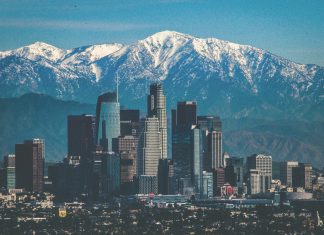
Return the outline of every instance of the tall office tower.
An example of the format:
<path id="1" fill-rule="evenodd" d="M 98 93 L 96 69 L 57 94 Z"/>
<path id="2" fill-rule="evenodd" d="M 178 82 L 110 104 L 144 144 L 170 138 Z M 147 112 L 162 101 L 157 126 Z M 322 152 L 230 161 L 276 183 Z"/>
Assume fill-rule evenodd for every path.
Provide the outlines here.
<path id="1" fill-rule="evenodd" d="M 293 167 L 292 170 L 292 187 L 302 187 L 306 189 L 312 189 L 312 168 L 311 164 L 305 163 L 299 163 L 298 167 Z"/>
<path id="2" fill-rule="evenodd" d="M 249 172 L 249 177 L 248 192 L 250 195 L 259 193 L 264 192 L 265 192 L 266 189 L 265 184 L 265 177 L 263 171 L 255 169 L 250 169 Z"/>
<path id="3" fill-rule="evenodd" d="M 223 167 L 222 148 L 222 124 L 220 118 L 217 116 L 197 116 L 197 123 L 200 129 L 204 132 L 204 136 L 203 147 L 205 155 L 204 154 L 203 166 L 204 170 L 209 171 L 213 169 Z"/>
<path id="4" fill-rule="evenodd" d="M 221 188 L 225 183 L 225 172 L 224 168 L 218 168 L 214 169 L 212 173 L 213 173 L 213 179 L 214 195 L 220 196 L 221 194 Z"/>
<path id="5" fill-rule="evenodd" d="M 259 154 L 255 154 L 247 158 L 247 168 L 249 172 L 252 169 L 260 170 L 262 174 L 265 178 L 265 190 L 269 189 L 271 184 L 272 176 L 272 157 L 269 155 Z"/>
<path id="6" fill-rule="evenodd" d="M 230 172 L 232 168 L 235 177 L 232 182 L 226 181 L 229 183 L 233 186 L 243 187 L 244 175 L 244 158 L 235 157 L 231 157 L 227 159 L 226 164 L 226 171 Z"/>
<path id="7" fill-rule="evenodd" d="M 120 104 L 118 103 L 117 96 L 115 92 L 108 92 L 104 94 L 99 96 L 98 98 L 96 110 L 96 118 L 97 118 L 96 122 L 97 144 L 98 145 L 102 146 L 104 151 L 112 152 L 112 138 L 117 138 L 120 134 Z"/>
<path id="8" fill-rule="evenodd" d="M 87 159 L 91 158 L 92 152 L 94 150 L 96 143 L 95 130 L 96 120 L 94 116 L 90 115 L 69 115 L 68 118 L 68 156 L 80 156 Z"/>
<path id="9" fill-rule="evenodd" d="M 176 110 L 172 110 L 172 156 L 174 167 L 174 177 L 179 180 L 181 178 L 191 178 L 191 161 L 192 157 L 191 146 L 191 127 L 197 124 L 197 116 L 196 114 L 197 106 L 196 102 L 190 101 L 186 101 L 184 102 L 178 102 Z"/>
<path id="10" fill-rule="evenodd" d="M 200 129 L 198 128 L 194 128 L 192 132 L 192 145 L 191 143 L 193 157 L 192 155 L 192 170 L 191 168 L 192 174 L 191 172 L 193 187 L 194 185 L 194 190 L 196 195 L 201 198 L 203 195 L 203 189 L 202 174 L 203 170 L 202 165 L 203 156 L 202 147 L 202 133 Z"/>
<path id="11" fill-rule="evenodd" d="M 4 187 L 6 187 L 8 189 L 15 189 L 16 185 L 16 178 L 15 155 L 11 154 L 10 155 L 6 155 L 3 160 L 4 162 Z"/>
<path id="12" fill-rule="evenodd" d="M 80 176 L 81 177 L 77 176 L 78 180 L 78 184 L 82 185 L 81 189 L 75 192 L 81 193 L 81 191 L 87 192 L 90 187 L 91 181 L 91 172 L 92 152 L 94 151 L 96 144 L 96 118 L 91 115 L 83 115 L 72 115 L 68 116 L 68 157 L 75 157 L 80 156 L 80 165 L 73 165 L 69 164 L 69 166 L 72 170 L 71 171 L 78 175 L 80 171 Z M 75 185 L 77 183 L 72 183 Z"/>
<path id="13" fill-rule="evenodd" d="M 140 115 L 140 111 L 138 110 L 121 109 L 120 112 L 120 135 L 123 136 L 129 135 L 138 136 L 139 127 Z"/>
<path id="14" fill-rule="evenodd" d="M 28 191 L 39 192 L 43 191 L 44 164 L 45 156 L 45 141 L 42 139 L 34 139 L 30 140 L 25 140 L 23 144 L 15 144 L 16 168 L 16 188 L 22 188 Z"/>
<path id="15" fill-rule="evenodd" d="M 120 136 L 117 138 L 113 138 L 112 142 L 113 144 L 113 150 L 114 152 L 119 154 L 120 156 L 121 181 L 121 194 L 131 194 L 133 191 L 133 179 L 136 174 L 137 147 L 138 145 L 138 138 L 134 136 L 130 135 L 126 136 Z"/>
<path id="16" fill-rule="evenodd" d="M 102 156 L 102 177 L 103 175 L 102 182 L 102 197 L 105 198 L 109 197 L 113 195 L 118 195 L 120 191 L 120 157 L 118 154 L 114 153 L 110 152 L 112 153 L 104 153 Z"/>
<path id="17" fill-rule="evenodd" d="M 91 176 L 91 180 L 92 184 L 90 185 L 89 192 L 89 199 L 94 201 L 99 200 L 99 199 L 103 193 L 102 178 L 103 180 L 103 170 L 102 155 L 105 153 L 102 151 L 102 147 L 98 146 L 94 152 L 93 153 L 92 163 Z"/>
<path id="18" fill-rule="evenodd" d="M 150 87 L 150 95 L 148 95 L 147 102 L 148 100 L 147 111 L 148 117 L 157 117 L 159 121 L 159 128 L 161 135 L 161 140 L 160 138 L 162 150 L 162 158 L 167 159 L 168 157 L 168 152 L 167 131 L 167 126 L 166 105 L 166 100 L 164 95 L 163 92 L 162 84 L 155 83 L 157 84 L 152 84 Z"/>
<path id="19" fill-rule="evenodd" d="M 172 162 L 168 159 L 161 159 L 159 160 L 158 173 L 158 192 L 159 194 L 163 194 L 165 195 L 170 194 L 170 191 L 172 191 L 172 186 L 170 185 L 172 182 L 172 178 L 173 174 L 172 169 L 173 169 Z"/>
<path id="20" fill-rule="evenodd" d="M 161 159 L 162 153 L 162 147 L 161 147 L 159 122 L 158 118 L 154 117 L 146 118 L 141 120 L 140 127 L 140 131 L 138 147 L 138 157 L 137 165 L 138 172 L 137 170 L 138 175 L 157 176 L 159 159 Z"/>
<path id="21" fill-rule="evenodd" d="M 298 167 L 298 165 L 299 165 L 297 161 L 289 161 L 285 162 L 281 162 L 280 165 L 280 179 L 282 184 L 286 185 L 291 187 L 292 185 L 292 170 L 294 167 Z"/>

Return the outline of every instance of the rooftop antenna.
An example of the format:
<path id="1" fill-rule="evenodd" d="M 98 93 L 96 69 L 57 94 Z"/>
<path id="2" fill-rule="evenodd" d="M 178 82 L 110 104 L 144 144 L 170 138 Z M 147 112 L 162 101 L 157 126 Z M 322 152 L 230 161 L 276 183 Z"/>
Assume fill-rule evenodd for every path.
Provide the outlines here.
<path id="1" fill-rule="evenodd" d="M 117 92 L 116 91 L 117 94 L 117 102 L 119 102 L 119 75 L 117 75 L 116 80 L 117 90 L 116 88 Z"/>

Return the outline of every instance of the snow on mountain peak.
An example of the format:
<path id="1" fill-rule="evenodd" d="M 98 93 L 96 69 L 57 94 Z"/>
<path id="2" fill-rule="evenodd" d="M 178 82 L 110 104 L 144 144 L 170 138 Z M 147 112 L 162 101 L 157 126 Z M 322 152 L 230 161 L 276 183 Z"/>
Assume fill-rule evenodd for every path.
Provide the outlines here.
<path id="1" fill-rule="evenodd" d="M 114 43 L 110 44 L 100 44 L 81 47 L 75 48 L 73 49 L 67 54 L 65 56 L 62 60 L 63 64 L 81 64 L 83 63 L 88 64 L 93 62 L 113 53 L 114 53 L 122 48 L 123 46 L 122 44 Z"/>
<path id="2" fill-rule="evenodd" d="M 100 59 L 117 51 L 123 47 L 123 45 L 122 44 L 114 43 L 112 44 L 104 44 L 94 45 L 89 47 L 84 51 L 87 53 L 89 53 L 91 62 Z"/>
<path id="3" fill-rule="evenodd" d="M 172 38 L 173 39 L 178 39 L 185 38 L 189 39 L 194 38 L 190 35 L 181 33 L 174 31 L 169 31 L 168 30 L 164 31 L 158 32 L 152 35 L 141 41 L 150 41 L 161 42 L 161 43 L 166 41 Z"/>
<path id="4" fill-rule="evenodd" d="M 44 42 L 39 42 L 39 41 L 30 45 L 23 47 L 17 49 L 13 51 L 17 54 L 22 57 L 25 57 L 31 60 L 37 60 L 42 57 L 43 57 L 53 62 L 56 62 L 65 55 L 67 51 L 56 47 L 51 45 Z"/>

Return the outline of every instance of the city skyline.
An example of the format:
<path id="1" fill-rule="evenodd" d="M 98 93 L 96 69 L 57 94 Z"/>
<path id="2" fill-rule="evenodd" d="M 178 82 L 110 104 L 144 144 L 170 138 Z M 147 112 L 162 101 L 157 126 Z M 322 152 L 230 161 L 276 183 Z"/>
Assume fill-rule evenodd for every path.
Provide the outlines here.
<path id="1" fill-rule="evenodd" d="M 324 118 L 324 20 L 324 2 L 320 0 L 244 0 L 134 0 L 72 0 L 0 0 L 0 234 L 260 234 L 324 234 Z"/>

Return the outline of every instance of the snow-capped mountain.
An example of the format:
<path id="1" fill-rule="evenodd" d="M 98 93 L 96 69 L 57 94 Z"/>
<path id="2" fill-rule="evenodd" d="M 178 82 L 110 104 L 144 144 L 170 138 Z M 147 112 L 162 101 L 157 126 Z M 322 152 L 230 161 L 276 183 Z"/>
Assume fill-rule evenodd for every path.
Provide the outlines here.
<path id="1" fill-rule="evenodd" d="M 162 31 L 130 45 L 108 44 L 88 46 L 67 50 L 63 50 L 47 44 L 39 42 L 11 51 L 0 52 L 0 97 L 9 97 L 16 96 L 29 92 L 45 93 L 60 98 L 77 100 L 89 103 L 94 103 L 99 93 L 116 89 L 116 80 L 119 79 L 121 102 L 125 105 L 144 108 L 149 84 L 154 81 L 159 81 L 163 83 L 169 106 L 175 106 L 176 101 L 185 100 L 197 100 L 201 111 L 207 113 L 216 113 L 222 116 L 242 117 L 247 116 L 262 116 L 267 115 L 280 118 L 308 111 L 322 114 L 321 108 L 323 104 L 324 94 L 324 68 L 316 65 L 310 65 L 298 64 L 261 49 L 246 45 L 241 45 L 212 38 L 203 39 L 172 31 Z"/>

